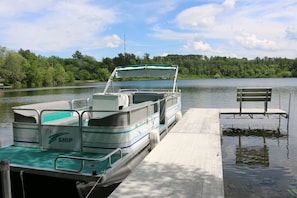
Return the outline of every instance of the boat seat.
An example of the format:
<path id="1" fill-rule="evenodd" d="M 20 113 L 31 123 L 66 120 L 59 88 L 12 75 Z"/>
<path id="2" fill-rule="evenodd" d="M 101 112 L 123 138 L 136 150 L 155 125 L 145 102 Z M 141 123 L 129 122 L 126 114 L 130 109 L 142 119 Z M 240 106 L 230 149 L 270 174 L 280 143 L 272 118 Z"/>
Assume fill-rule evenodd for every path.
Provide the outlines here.
<path id="1" fill-rule="evenodd" d="M 146 106 L 151 105 L 151 108 L 153 108 L 152 102 L 150 101 L 146 102 L 145 102 L 137 104 L 133 104 L 125 108 L 121 111 L 116 111 L 106 116 L 102 117 L 91 118 L 88 122 L 88 126 L 124 126 L 129 125 L 129 121 L 132 122 L 136 120 L 135 116 L 131 115 L 132 114 L 138 113 L 137 110 L 145 109 Z M 137 115 L 138 120 L 147 115 Z M 133 112 L 134 113 L 129 113 L 129 112 Z M 130 115 L 130 119 L 129 117 Z"/>
<path id="2" fill-rule="evenodd" d="M 62 109 L 60 110 L 66 109 L 70 109 L 70 105 L 69 101 L 56 101 L 54 102 L 50 102 L 34 104 L 18 106 L 13 108 L 14 114 L 14 121 L 17 122 L 34 123 L 38 123 L 38 113 L 39 113 L 44 109 L 48 109 L 46 110 L 53 109 Z M 48 111 L 47 111 L 43 113 L 43 116 L 53 113 L 54 112 Z"/>
<path id="3" fill-rule="evenodd" d="M 133 103 L 140 103 L 146 101 L 151 101 L 156 102 L 154 101 L 160 100 L 160 119 L 160 124 L 165 124 L 165 106 L 166 108 L 165 102 L 166 104 L 165 100 L 162 100 L 160 99 L 164 99 L 166 93 L 135 93 L 133 96 Z M 156 112 L 156 109 L 155 110 Z"/>
<path id="4" fill-rule="evenodd" d="M 112 114 L 102 118 L 93 118 L 89 119 L 88 124 L 88 126 L 125 126 L 129 124 L 128 113 L 129 112 L 118 112 L 113 114 Z"/>
<path id="5" fill-rule="evenodd" d="M 135 104 L 147 101 L 152 101 L 154 102 L 158 100 L 163 99 L 165 94 L 163 93 L 135 93 L 133 96 L 133 103 Z"/>

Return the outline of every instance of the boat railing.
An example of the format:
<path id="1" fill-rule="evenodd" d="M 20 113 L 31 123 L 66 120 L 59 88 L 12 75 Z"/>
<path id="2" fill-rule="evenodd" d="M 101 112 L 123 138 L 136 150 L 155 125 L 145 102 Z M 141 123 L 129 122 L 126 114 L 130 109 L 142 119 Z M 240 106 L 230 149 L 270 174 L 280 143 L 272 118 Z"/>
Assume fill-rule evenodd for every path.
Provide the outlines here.
<path id="1" fill-rule="evenodd" d="M 41 120 L 39 119 L 41 111 L 47 110 L 48 111 L 75 111 L 80 111 L 88 109 L 90 109 L 90 98 L 85 98 L 87 99 L 78 99 L 67 101 L 58 101 L 58 104 L 57 102 L 39 103 L 35 105 L 26 105 L 15 107 L 13 107 L 13 111 L 16 113 L 26 117 L 31 117 L 36 119 L 36 123 L 37 122 Z M 33 111 L 35 111 L 35 113 L 29 113 Z"/>
<path id="2" fill-rule="evenodd" d="M 40 115 L 40 111 L 38 109 L 26 108 L 19 108 L 15 107 L 17 108 L 13 108 L 13 111 L 16 113 L 21 115 L 24 114 L 24 117 L 28 118 L 30 117 L 32 118 L 29 122 L 32 123 L 38 123 Z M 16 119 L 16 116 L 15 118 L 15 122 L 21 122 Z M 30 114 L 29 116 L 25 114 Z M 28 122 L 28 120 L 27 118 L 26 121 L 27 122 Z M 28 113 L 29 112 L 31 113 Z"/>
<path id="3" fill-rule="evenodd" d="M 170 92 L 168 93 L 172 92 L 172 89 L 119 89 L 119 92 Z"/>
<path id="4" fill-rule="evenodd" d="M 63 104 L 61 105 L 65 105 L 65 109 L 60 105 L 60 107 L 57 107 L 57 103 L 53 104 L 50 102 L 43 105 L 41 103 L 36 105 L 37 106 L 31 105 L 27 105 L 15 107 L 13 109 L 14 113 L 19 117 L 15 118 L 15 122 L 35 123 L 39 123 L 40 124 L 43 118 L 42 117 L 42 112 L 47 111 L 48 113 L 52 111 L 67 112 L 65 111 L 72 112 L 79 112 L 88 109 L 90 109 L 90 99 L 88 98 L 86 99 L 80 99 L 68 101 L 62 101 L 58 103 L 60 104 L 62 102 Z M 57 117 L 61 116 L 63 117 L 61 114 Z M 64 116 L 66 116 L 66 112 L 65 114 Z M 45 112 L 44 115 L 46 115 Z"/>
<path id="5" fill-rule="evenodd" d="M 112 160 L 112 157 L 118 153 L 119 153 L 120 159 L 123 157 L 122 149 L 121 148 L 117 148 L 108 154 L 103 157 L 99 158 L 92 158 L 82 157 L 67 155 L 60 155 L 55 158 L 54 163 L 54 169 L 63 171 L 79 173 L 83 171 L 85 165 L 85 161 L 94 162 L 102 162 L 108 160 L 108 167 L 111 168 L 114 163 Z M 71 160 L 80 161 L 80 166 L 78 170 L 74 169 L 64 168 L 58 166 L 58 163 L 59 159 L 67 159 Z"/>
<path id="6" fill-rule="evenodd" d="M 116 111 L 112 110 L 91 110 L 88 105 L 84 105 L 84 108 L 76 110 L 72 109 L 44 109 L 40 111 L 38 109 L 16 108 L 13 110 L 22 111 L 35 111 L 36 116 L 35 116 L 37 124 L 40 128 L 41 125 L 69 125 L 69 123 L 75 123 L 81 127 L 87 125 L 83 122 L 90 119 L 94 116 L 91 115 L 96 112 L 102 112 L 106 113 L 110 115 L 120 113 L 129 113 L 128 120 L 128 124 L 135 121 L 136 118 L 139 119 L 143 117 L 148 116 L 152 114 L 160 111 L 160 103 L 166 99 L 159 99 L 158 101 L 152 102 L 148 102 L 145 104 L 136 104 L 132 105 L 125 109 Z M 137 111 L 145 110 L 144 114 L 137 113 Z M 77 101 L 84 101 L 82 100 L 74 100 L 70 102 L 73 103 Z M 85 100 L 85 104 L 88 104 L 88 100 Z M 153 110 L 150 110 L 150 107 L 153 107 Z M 165 100 L 168 101 L 168 98 Z"/>
<path id="7" fill-rule="evenodd" d="M 38 143 L 40 148 L 53 149 L 61 149 L 79 151 L 84 151 L 83 147 L 84 141 L 83 134 L 87 131 L 91 130 L 92 131 L 107 129 L 106 127 L 126 127 L 132 124 L 140 125 L 152 119 L 157 121 L 151 121 L 156 129 L 160 125 L 167 124 L 166 120 L 165 109 L 167 99 L 163 98 L 154 102 L 150 101 L 140 103 L 136 103 L 120 110 L 110 111 L 94 110 L 86 107 L 86 110 L 56 109 L 44 109 L 39 112 L 37 109 L 33 110 L 36 115 L 36 122 L 15 121 L 17 128 L 16 133 L 21 134 L 19 141 L 28 140 L 37 142 L 24 145 L 26 146 L 31 147 L 36 147 Z M 48 131 L 62 131 L 67 129 L 68 136 L 72 138 L 73 142 L 75 141 L 75 147 L 70 146 L 68 147 L 63 147 L 67 144 L 54 144 L 48 143 L 47 138 L 49 135 Z M 35 125 L 31 131 L 26 130 L 22 130 L 22 124 L 29 125 L 27 124 Z M 95 112 L 102 112 L 101 116 L 97 117 Z M 26 109 L 20 109 L 25 111 Z M 25 144 L 18 144 L 23 145 Z"/>

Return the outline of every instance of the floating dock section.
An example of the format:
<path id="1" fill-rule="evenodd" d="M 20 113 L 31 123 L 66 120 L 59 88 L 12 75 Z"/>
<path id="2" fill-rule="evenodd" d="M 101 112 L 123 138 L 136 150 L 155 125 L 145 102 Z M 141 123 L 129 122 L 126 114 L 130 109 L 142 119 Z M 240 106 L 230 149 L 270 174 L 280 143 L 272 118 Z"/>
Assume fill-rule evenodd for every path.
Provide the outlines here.
<path id="1" fill-rule="evenodd" d="M 221 133 L 219 116 L 220 114 L 219 109 L 197 109 L 193 108 L 188 110 L 184 116 L 171 130 L 164 138 L 156 148 L 152 150 L 149 154 L 137 167 L 115 190 L 110 197 L 164 197 L 208 197 L 224 197 L 223 173 L 221 147 Z"/>

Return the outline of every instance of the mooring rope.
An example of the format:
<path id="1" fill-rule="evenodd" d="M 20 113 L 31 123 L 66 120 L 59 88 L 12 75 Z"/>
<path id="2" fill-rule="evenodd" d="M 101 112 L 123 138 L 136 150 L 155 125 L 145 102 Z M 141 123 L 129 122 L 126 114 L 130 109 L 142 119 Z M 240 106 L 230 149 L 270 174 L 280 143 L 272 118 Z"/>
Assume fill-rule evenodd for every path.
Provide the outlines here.
<path id="1" fill-rule="evenodd" d="M 24 185 L 23 172 L 25 171 L 21 170 L 20 172 L 20 176 L 22 187 L 23 198 L 27 197 L 25 195 L 25 189 Z"/>
<path id="2" fill-rule="evenodd" d="M 101 175 L 97 180 L 95 184 L 93 186 L 89 192 L 86 196 L 85 198 L 88 198 L 91 194 L 95 188 L 97 184 L 98 184 L 100 180 L 103 176 L 103 175 L 105 172 L 104 170 Z"/>

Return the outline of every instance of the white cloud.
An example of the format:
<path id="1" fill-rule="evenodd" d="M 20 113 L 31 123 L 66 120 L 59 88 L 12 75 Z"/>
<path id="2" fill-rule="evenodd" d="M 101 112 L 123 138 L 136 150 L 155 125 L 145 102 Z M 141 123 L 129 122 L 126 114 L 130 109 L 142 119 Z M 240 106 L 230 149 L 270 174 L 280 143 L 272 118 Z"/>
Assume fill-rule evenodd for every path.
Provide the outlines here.
<path id="1" fill-rule="evenodd" d="M 12 17 L 16 18 L 19 17 L 25 13 L 33 13 L 40 10 L 48 7 L 53 5 L 52 4 L 56 2 L 53 0 L 41 0 L 43 1 L 37 0 L 29 0 L 31 1 L 23 0 L 1 0 L 0 3 L 0 16 L 3 17 L 7 18 Z"/>
<path id="2" fill-rule="evenodd" d="M 107 39 L 100 35 L 108 25 L 113 24 L 116 20 L 116 13 L 111 10 L 92 5 L 85 1 L 71 0 L 73 1 L 55 1 L 55 4 L 44 4 L 33 8 L 29 6 L 28 10 L 23 12 L 24 20 L 20 20 L 16 22 L 7 23 L 4 28 L 2 24 L 2 32 L 8 45 L 16 48 L 20 47 L 24 48 L 28 48 L 32 50 L 45 51 L 58 51 L 74 47 L 80 46 L 80 48 L 88 48 L 91 46 L 95 46 L 94 43 L 97 43 L 96 47 L 105 47 L 104 40 Z M 40 17 L 35 17 L 30 20 L 25 19 L 31 17 L 31 15 L 40 15 Z M 42 12 L 43 9 L 47 9 L 45 16 Z M 45 5 L 49 7 L 41 7 Z"/>
<path id="3" fill-rule="evenodd" d="M 194 33 L 188 32 L 179 32 L 168 29 L 165 29 L 159 26 L 154 26 L 152 30 L 153 30 L 153 33 L 149 34 L 151 36 L 159 39 L 166 40 L 172 40 L 185 41 L 191 39 L 195 39 L 198 35 Z"/>
<path id="4" fill-rule="evenodd" d="M 106 47 L 111 48 L 115 48 L 122 44 L 123 42 L 118 35 L 114 34 L 113 35 L 104 37 L 105 45 Z"/>
<path id="5" fill-rule="evenodd" d="M 149 3 L 145 5 L 141 5 L 146 7 L 140 11 L 144 11 L 147 10 L 148 14 L 148 16 L 145 21 L 148 23 L 153 23 L 158 21 L 160 17 L 176 8 L 177 2 L 174 0 L 170 0 L 172 1 L 149 1 Z"/>
<path id="6" fill-rule="evenodd" d="M 208 27 L 215 25 L 215 18 L 218 13 L 222 11 L 221 7 L 215 4 L 208 4 L 206 5 L 198 6 L 189 8 L 181 12 L 176 18 L 177 23 L 181 29 L 198 29 Z"/>
<path id="7" fill-rule="evenodd" d="M 226 0 L 223 2 L 223 6 L 226 6 L 228 8 L 233 8 L 235 4 L 236 0 Z"/>
<path id="8" fill-rule="evenodd" d="M 244 33 L 242 33 L 242 35 L 237 36 L 235 39 L 239 44 L 246 48 L 255 49 L 268 49 L 275 50 L 277 47 L 276 42 L 275 42 L 271 40 L 256 38 L 258 37 L 254 34 Z"/>
<path id="9" fill-rule="evenodd" d="M 297 26 L 289 26 L 288 28 L 287 26 L 286 33 L 287 38 L 289 38 L 291 40 L 296 40 L 297 42 Z"/>
<path id="10" fill-rule="evenodd" d="M 204 51 L 202 52 L 211 51 L 211 46 L 209 44 L 205 43 L 202 41 L 190 41 L 192 42 L 188 42 L 182 47 L 186 50 L 189 50 L 199 52 Z"/>
<path id="11" fill-rule="evenodd" d="M 223 0 L 208 1 L 180 0 L 165 1 L 149 0 L 138 1 L 134 0 L 119 1 L 115 0 L 41 0 L 0 0 L 0 44 L 16 50 L 20 48 L 33 50 L 38 53 L 43 52 L 59 54 L 60 52 L 78 50 L 95 53 L 102 48 L 101 56 L 106 56 L 105 51 L 112 52 L 115 56 L 119 51 L 118 47 L 124 43 L 118 35 L 126 34 L 128 47 L 131 53 L 147 50 L 153 55 L 157 55 L 163 52 L 174 53 L 187 53 L 204 52 L 208 55 L 226 55 L 235 54 L 239 57 L 274 56 L 280 56 L 295 57 L 297 53 L 296 45 L 297 39 L 297 17 L 295 13 L 297 9 L 297 3 L 291 0 L 275 1 L 261 0 L 257 1 L 243 0 Z"/>
<path id="12" fill-rule="evenodd" d="M 287 23 L 295 23 L 297 16 L 294 10 L 297 10 L 297 4 L 287 0 L 270 2 L 266 1 L 244 1 L 226 0 L 220 4 L 204 4 L 183 10 L 176 17 L 176 24 L 179 29 L 172 31 L 172 36 L 176 31 L 180 34 L 187 34 L 188 36 L 184 46 L 184 50 L 199 48 L 207 40 L 208 46 L 201 47 L 201 50 L 211 46 L 211 50 L 207 50 L 214 55 L 234 54 L 245 57 L 268 56 L 283 56 L 294 57 L 297 53 L 293 46 L 292 42 L 288 42 L 288 39 L 297 40 L 297 26 L 288 26 Z M 201 43 L 197 42 L 198 39 Z"/>

